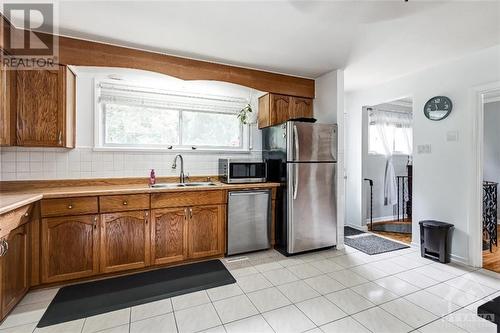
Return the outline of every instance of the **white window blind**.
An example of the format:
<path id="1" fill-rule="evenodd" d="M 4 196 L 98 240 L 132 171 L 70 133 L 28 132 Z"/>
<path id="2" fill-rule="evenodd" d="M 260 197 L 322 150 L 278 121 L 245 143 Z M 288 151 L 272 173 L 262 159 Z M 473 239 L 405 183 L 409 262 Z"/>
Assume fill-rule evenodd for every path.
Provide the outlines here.
<path id="1" fill-rule="evenodd" d="M 97 109 L 96 120 L 96 147 L 109 148 L 156 149 L 201 149 L 248 150 L 248 128 L 240 123 L 236 115 L 248 102 L 245 98 L 238 97 L 196 94 L 192 94 L 104 82 L 96 84 Z"/>

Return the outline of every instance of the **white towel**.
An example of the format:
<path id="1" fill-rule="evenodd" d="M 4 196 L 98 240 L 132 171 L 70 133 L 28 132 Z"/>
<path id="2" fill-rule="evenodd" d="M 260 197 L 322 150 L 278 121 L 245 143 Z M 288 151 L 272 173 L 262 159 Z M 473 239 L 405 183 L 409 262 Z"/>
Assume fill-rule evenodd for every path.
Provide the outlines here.
<path id="1" fill-rule="evenodd" d="M 389 205 L 393 206 L 397 204 L 397 188 L 395 172 L 394 167 L 392 161 L 392 157 L 388 157 L 386 161 L 385 175 L 384 180 L 384 204 L 385 206 Z"/>

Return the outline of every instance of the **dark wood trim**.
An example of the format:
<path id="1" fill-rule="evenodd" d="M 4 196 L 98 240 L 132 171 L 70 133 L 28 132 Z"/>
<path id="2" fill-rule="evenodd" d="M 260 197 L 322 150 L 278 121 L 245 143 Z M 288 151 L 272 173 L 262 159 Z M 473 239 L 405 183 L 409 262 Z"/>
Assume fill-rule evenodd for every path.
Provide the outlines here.
<path id="1" fill-rule="evenodd" d="M 234 66 L 220 64 L 212 62 L 190 59 L 148 51 L 61 36 L 55 36 L 59 44 L 59 63 L 63 65 L 107 67 L 118 67 L 145 70 L 163 74 L 186 80 L 211 80 L 222 81 L 242 85 L 262 91 L 301 97 L 315 98 L 315 80 Z M 34 32 L 42 41 L 49 39 L 51 35 L 38 32 Z M 9 24 L 6 19 L 2 16 L 2 20 Z"/>
<path id="2" fill-rule="evenodd" d="M 60 63 L 65 65 L 86 66 L 119 67 L 146 70 L 173 76 L 185 80 L 213 80 L 229 82 L 253 88 L 262 91 L 304 97 L 314 98 L 314 80 L 250 69 L 173 56 L 101 43 L 65 37 L 59 37 L 59 53 Z"/>

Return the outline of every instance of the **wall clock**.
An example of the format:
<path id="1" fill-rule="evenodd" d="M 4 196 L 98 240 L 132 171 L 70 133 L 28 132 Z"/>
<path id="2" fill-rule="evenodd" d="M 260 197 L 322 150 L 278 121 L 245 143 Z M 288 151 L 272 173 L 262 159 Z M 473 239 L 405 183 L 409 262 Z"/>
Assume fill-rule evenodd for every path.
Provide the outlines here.
<path id="1" fill-rule="evenodd" d="M 451 99 L 445 96 L 435 96 L 428 100 L 424 107 L 424 113 L 427 118 L 434 121 L 438 121 L 444 119 L 449 115 L 452 110 L 453 105 Z"/>

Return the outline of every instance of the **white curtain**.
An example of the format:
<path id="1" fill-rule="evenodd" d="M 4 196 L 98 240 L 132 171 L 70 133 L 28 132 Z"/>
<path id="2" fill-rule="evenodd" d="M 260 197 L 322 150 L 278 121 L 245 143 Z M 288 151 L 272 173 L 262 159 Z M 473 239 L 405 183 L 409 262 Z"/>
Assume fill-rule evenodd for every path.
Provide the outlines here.
<path id="1" fill-rule="evenodd" d="M 412 118 L 411 113 L 405 113 L 389 112 L 381 110 L 372 110 L 369 115 L 370 117 L 370 126 L 374 126 L 380 142 L 381 152 L 386 158 L 386 164 L 384 178 L 384 205 L 397 205 L 397 189 L 396 176 L 392 159 L 394 152 L 402 153 L 411 156 L 412 152 Z"/>

